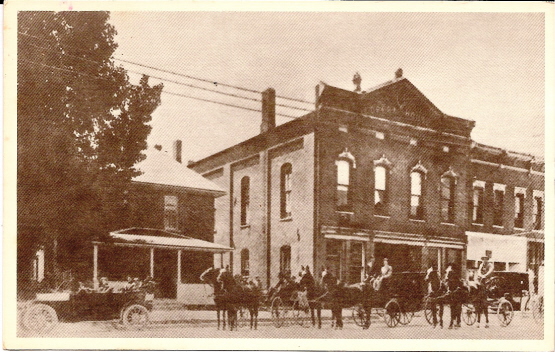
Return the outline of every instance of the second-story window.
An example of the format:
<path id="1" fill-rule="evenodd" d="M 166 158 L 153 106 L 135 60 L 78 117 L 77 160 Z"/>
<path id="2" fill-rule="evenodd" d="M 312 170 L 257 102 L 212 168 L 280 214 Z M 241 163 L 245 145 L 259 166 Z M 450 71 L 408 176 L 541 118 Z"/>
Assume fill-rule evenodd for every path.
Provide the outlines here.
<path id="1" fill-rule="evenodd" d="M 337 172 L 337 185 L 336 202 L 337 210 L 342 211 L 350 211 L 350 198 L 349 191 L 350 185 L 351 163 L 346 160 L 336 160 Z"/>
<path id="2" fill-rule="evenodd" d="M 387 169 L 383 166 L 379 165 L 375 166 L 374 173 L 374 210 L 375 214 L 380 215 L 387 215 L 387 204 L 388 200 L 387 189 Z"/>
<path id="3" fill-rule="evenodd" d="M 493 225 L 498 226 L 503 226 L 504 202 L 504 198 L 505 192 L 504 185 L 500 185 L 494 184 L 493 205 Z"/>
<path id="4" fill-rule="evenodd" d="M 285 163 L 281 168 L 281 187 L 280 185 L 281 200 L 280 211 L 282 219 L 291 217 L 291 191 L 292 187 L 291 183 L 292 169 L 292 165 L 289 163 Z"/>
<path id="5" fill-rule="evenodd" d="M 247 225 L 249 220 L 249 215 L 250 193 L 250 180 L 248 176 L 246 176 L 241 179 L 241 204 L 240 202 L 241 210 L 240 214 L 241 216 L 241 225 Z"/>
<path id="6" fill-rule="evenodd" d="M 170 231 L 174 231 L 178 230 L 178 197 L 176 196 L 166 195 L 164 198 L 164 229 Z"/>
<path id="7" fill-rule="evenodd" d="M 454 223 L 455 213 L 455 178 L 450 176 L 443 176 L 441 179 L 441 214 L 442 222 L 447 223 Z"/>
<path id="8" fill-rule="evenodd" d="M 536 230 L 541 230 L 543 227 L 543 196 L 538 195 L 534 194 L 533 215 L 533 228 Z"/>
<path id="9" fill-rule="evenodd" d="M 411 183 L 410 217 L 413 219 L 419 219 L 419 220 L 423 219 L 424 214 L 422 200 L 422 186 L 423 174 L 418 171 L 414 171 L 410 173 Z"/>
<path id="10" fill-rule="evenodd" d="M 514 219 L 514 227 L 517 228 L 523 228 L 524 226 L 524 206 L 525 194 L 522 190 L 517 190 L 516 192 L 515 190 Z"/>
<path id="11" fill-rule="evenodd" d="M 473 205 L 472 222 L 476 224 L 483 224 L 484 222 L 484 182 L 479 181 L 475 181 L 473 185 Z"/>

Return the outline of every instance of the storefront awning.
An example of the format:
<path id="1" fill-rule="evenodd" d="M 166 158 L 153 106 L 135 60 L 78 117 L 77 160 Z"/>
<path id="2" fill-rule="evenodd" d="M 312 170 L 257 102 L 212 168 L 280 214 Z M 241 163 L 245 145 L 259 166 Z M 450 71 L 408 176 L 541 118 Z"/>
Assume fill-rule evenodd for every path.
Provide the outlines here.
<path id="1" fill-rule="evenodd" d="M 129 228 L 108 233 L 110 237 L 110 242 L 93 242 L 96 244 L 111 244 L 121 246 L 133 246 L 147 248 L 155 248 L 178 249 L 189 251 L 194 251 L 218 253 L 231 252 L 232 248 L 223 245 L 202 240 L 170 232 L 158 229 L 142 228 Z"/>

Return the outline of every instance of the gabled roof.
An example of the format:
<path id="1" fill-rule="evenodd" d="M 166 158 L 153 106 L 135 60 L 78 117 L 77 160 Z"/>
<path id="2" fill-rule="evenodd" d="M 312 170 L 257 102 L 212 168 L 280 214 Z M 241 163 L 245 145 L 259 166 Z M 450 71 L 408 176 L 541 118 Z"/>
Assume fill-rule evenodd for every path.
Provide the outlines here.
<path id="1" fill-rule="evenodd" d="M 112 244 L 144 247 L 153 248 L 170 248 L 204 252 L 221 253 L 232 251 L 232 248 L 222 245 L 170 232 L 158 229 L 142 228 L 130 228 L 111 232 L 110 231 L 109 236 Z M 94 242 L 98 244 L 103 242 Z"/>
<path id="2" fill-rule="evenodd" d="M 226 193 L 223 189 L 214 183 L 181 163 L 178 162 L 166 153 L 155 149 L 150 149 L 146 151 L 146 159 L 135 165 L 136 169 L 142 172 L 142 174 L 133 178 L 132 181 L 138 183 L 178 187 L 195 191 L 208 192 L 221 196 Z"/>

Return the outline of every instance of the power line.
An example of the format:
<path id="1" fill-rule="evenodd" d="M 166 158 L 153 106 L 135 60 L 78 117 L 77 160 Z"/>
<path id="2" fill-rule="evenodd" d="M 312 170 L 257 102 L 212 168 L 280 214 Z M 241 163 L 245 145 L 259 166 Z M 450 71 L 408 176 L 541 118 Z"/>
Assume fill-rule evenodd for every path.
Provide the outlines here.
<path id="1" fill-rule="evenodd" d="M 146 65 L 124 59 L 114 58 L 114 60 L 120 61 L 131 64 L 171 74 L 184 77 L 191 79 L 200 81 L 222 86 L 240 90 L 248 92 L 253 93 L 261 94 L 261 92 L 256 90 L 251 89 L 237 86 L 218 82 L 211 80 L 206 79 L 192 76 L 173 71 L 163 69 L 148 65 Z M 313 104 L 312 102 L 307 101 L 299 99 L 286 97 L 284 96 L 276 95 L 276 97 L 283 99 L 304 103 Z"/>
<path id="2" fill-rule="evenodd" d="M 183 97 L 202 101 L 207 102 L 214 103 L 226 106 L 242 109 L 255 112 L 263 112 L 260 110 L 236 105 L 222 102 L 215 101 L 213 100 L 196 97 L 180 93 L 178 93 L 167 91 L 163 91 L 163 93 L 180 97 Z M 290 115 L 276 113 L 276 116 L 280 116 L 293 119 L 294 119 L 298 118 Z"/>
<path id="3" fill-rule="evenodd" d="M 162 93 L 165 93 L 171 95 L 188 98 L 197 100 L 207 102 L 218 104 L 225 106 L 256 112 L 261 112 L 261 110 L 246 107 L 233 104 L 225 103 L 203 98 L 196 97 L 189 95 L 181 93 L 170 92 L 162 89 Z M 44 64 L 32 61 L 23 59 L 17 59 L 23 62 L 40 66 L 51 69 L 57 70 L 66 73 L 76 74 L 88 77 L 95 79 L 104 80 L 110 80 L 107 78 L 94 76 L 76 71 L 49 65 Z M 289 115 L 284 114 L 276 113 L 276 116 L 280 116 L 293 119 L 296 119 L 297 117 Z"/>
<path id="4" fill-rule="evenodd" d="M 206 91 L 228 96 L 252 101 L 261 102 L 261 100 L 230 93 L 223 92 L 212 89 L 177 81 L 170 79 L 157 76 L 134 70 L 126 69 L 129 72 L 144 75 L 164 81 Z M 201 79 L 186 75 L 174 73 L 170 71 L 159 69 L 146 65 L 136 63 L 121 59 L 113 58 L 116 60 L 130 63 L 135 65 L 142 66 L 163 72 L 165 72 L 177 75 L 181 75 L 187 78 L 201 80 L 205 82 L 213 83 L 217 85 L 233 87 L 237 89 L 244 89 L 224 84 L 217 83 L 210 80 Z M 58 51 L 52 48 L 48 48 L 28 43 L 32 46 L 44 50 L 54 51 L 60 54 L 100 65 L 102 63 L 97 61 Z M 286 104 L 276 103 L 275 105 L 277 106 L 309 112 L 313 110 Z M 301 100 L 276 95 L 276 97 L 302 102 L 309 103 Z M 261 92 L 244 88 L 247 92 L 261 93 Z M 38 37 L 19 32 L 18 33 L 39 39 Z"/>

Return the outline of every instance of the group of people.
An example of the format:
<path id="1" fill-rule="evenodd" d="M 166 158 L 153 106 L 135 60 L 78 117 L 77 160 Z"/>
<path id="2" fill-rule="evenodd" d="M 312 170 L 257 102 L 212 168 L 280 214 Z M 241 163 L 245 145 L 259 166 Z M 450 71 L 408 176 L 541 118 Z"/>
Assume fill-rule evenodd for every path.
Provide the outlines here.
<path id="1" fill-rule="evenodd" d="M 127 278 L 127 283 L 121 288 L 121 292 L 129 292 L 138 291 L 142 289 L 146 289 L 148 291 L 154 287 L 155 283 L 152 277 L 148 276 L 143 280 L 138 279 L 140 278 L 133 278 L 129 276 Z M 77 292 L 93 293 L 91 292 L 106 293 L 120 291 L 111 285 L 107 277 L 100 277 L 98 284 L 98 288 L 95 289 L 86 285 L 86 284 L 80 281 L 77 290 Z"/>
<path id="2" fill-rule="evenodd" d="M 425 280 L 427 287 L 428 296 L 430 299 L 433 328 L 439 327 L 443 329 L 443 312 L 445 304 L 449 304 L 451 313 L 450 320 L 449 329 L 460 328 L 461 324 L 462 306 L 465 294 L 472 290 L 474 293 L 472 297 L 477 316 L 477 327 L 480 327 L 481 314 L 485 314 L 485 328 L 489 328 L 489 319 L 487 305 L 486 279 L 490 277 L 494 269 L 493 264 L 488 256 L 484 256 L 476 274 L 476 275 L 463 280 L 459 266 L 453 263 L 448 263 L 442 276 L 435 265 L 431 264 L 427 270 Z"/>

